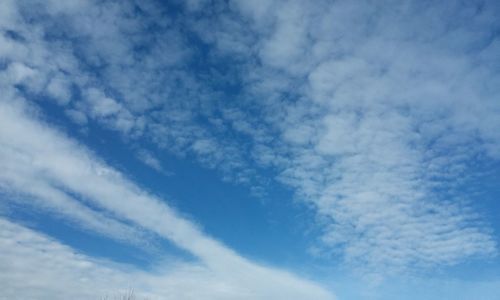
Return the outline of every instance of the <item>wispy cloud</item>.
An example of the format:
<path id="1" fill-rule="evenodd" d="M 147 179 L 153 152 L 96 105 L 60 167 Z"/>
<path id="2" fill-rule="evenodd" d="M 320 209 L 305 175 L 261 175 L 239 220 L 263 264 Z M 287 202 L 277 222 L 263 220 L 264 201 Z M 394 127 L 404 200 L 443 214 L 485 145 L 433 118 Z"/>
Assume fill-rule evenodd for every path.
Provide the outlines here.
<path id="1" fill-rule="evenodd" d="M 72 249 L 30 229 L 0 218 L 0 247 L 2 251 L 0 258 L 0 266 L 3 271 L 0 275 L 2 296 L 11 299 L 99 299 L 107 295 L 111 297 L 120 294 L 133 287 L 138 297 L 146 297 L 150 299 L 249 299 L 302 299 L 306 298 L 323 299 L 334 299 L 328 293 L 310 283 L 298 280 L 285 273 L 271 272 L 265 269 L 255 270 L 266 277 L 255 277 L 254 273 L 240 273 L 238 269 L 233 270 L 233 276 L 219 272 L 202 264 L 171 261 L 162 266 L 156 266 L 154 272 L 148 273 L 128 266 L 91 258 L 76 252 Z"/>
<path id="2" fill-rule="evenodd" d="M 121 228 L 125 228 L 127 233 L 135 233 L 121 223 L 125 222 L 169 240 L 179 247 L 199 258 L 199 264 L 181 266 L 172 270 L 170 276 L 164 277 L 142 274 L 138 271 L 128 276 L 125 272 L 103 267 L 87 258 L 74 254 L 71 250 L 30 231 L 2 219 L 2 253 L 1 264 L 10 270 L 3 274 L 2 289 L 19 298 L 56 297 L 63 299 L 69 294 L 84 298 L 88 296 L 80 286 L 98 284 L 88 294 L 101 293 L 107 284 L 121 286 L 127 281 L 137 283 L 144 279 L 146 286 L 151 280 L 155 285 L 145 290 L 154 289 L 155 295 L 177 295 L 183 299 L 196 299 L 201 293 L 210 299 L 267 299 L 271 298 L 296 299 L 310 298 L 321 299 L 334 299 L 330 293 L 313 283 L 288 273 L 253 263 L 202 232 L 197 225 L 182 217 L 161 200 L 145 192 L 100 160 L 82 146 L 59 132 L 28 115 L 25 107 L 20 100 L 0 100 L 0 144 L 2 164 L 6 168 L 1 177 L 2 189 L 12 190 L 23 196 L 30 196 L 38 200 L 29 203 L 35 207 L 47 205 L 53 210 L 87 224 L 89 229 L 99 230 L 116 238 Z M 106 218 L 86 207 L 96 207 L 103 211 Z M 78 200 L 68 197 L 67 192 L 78 196 Z M 60 283 L 59 276 L 68 281 L 68 285 Z M 71 213 L 72 209 L 79 209 L 78 213 Z M 16 236 L 16 230 L 24 233 Z M 25 188 L 25 184 L 34 186 Z M 203 287 L 198 284 L 203 281 Z M 72 286 L 76 289 L 67 289 Z"/>
<path id="3" fill-rule="evenodd" d="M 142 149 L 137 152 L 137 155 L 138 159 L 148 166 L 154 169 L 159 172 L 165 173 L 166 172 L 163 168 L 161 161 L 150 152 L 146 150 Z"/>

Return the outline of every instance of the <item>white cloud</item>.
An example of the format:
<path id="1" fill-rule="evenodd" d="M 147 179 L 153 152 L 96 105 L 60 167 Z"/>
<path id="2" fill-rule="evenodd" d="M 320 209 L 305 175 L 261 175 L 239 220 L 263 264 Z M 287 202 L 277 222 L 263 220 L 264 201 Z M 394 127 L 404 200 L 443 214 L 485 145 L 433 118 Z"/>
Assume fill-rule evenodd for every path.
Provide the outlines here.
<path id="1" fill-rule="evenodd" d="M 129 134 L 133 129 L 137 129 L 137 119 L 121 104 L 114 99 L 106 96 L 104 92 L 95 88 L 88 88 L 85 94 L 86 108 L 88 115 L 92 116 L 93 118 L 114 129 L 125 134 Z"/>
<path id="2" fill-rule="evenodd" d="M 208 1 L 206 0 L 188 0 L 184 2 L 184 4 L 190 12 L 191 11 L 196 11 L 196 12 L 200 11 L 203 7 L 207 5 Z"/>
<path id="3" fill-rule="evenodd" d="M 243 174 L 248 165 L 240 152 L 238 143 L 231 140 L 217 141 L 219 151 L 200 151 L 198 141 L 215 140 L 214 133 L 206 126 L 198 124 L 196 120 L 211 117 L 211 109 L 217 107 L 218 99 L 210 87 L 206 86 L 200 78 L 206 76 L 189 72 L 186 68 L 196 57 L 195 49 L 188 44 L 181 28 L 164 14 L 164 8 L 156 1 L 143 1 L 136 3 L 129 1 L 117 3 L 112 2 L 72 1 L 67 3 L 35 1 L 28 5 L 23 2 L 11 2 L 10 16 L 1 29 L 12 32 L 23 38 L 16 40 L 4 34 L 0 37 L 4 43 L 0 49 L 0 54 L 4 55 L 8 66 L 25 65 L 37 75 L 24 78 L 23 85 L 29 88 L 32 94 L 52 97 L 64 108 L 67 116 L 77 124 L 86 125 L 91 122 L 96 122 L 100 125 L 123 134 L 130 143 L 143 136 L 150 138 L 162 149 L 183 157 L 187 155 L 199 160 L 205 167 L 216 168 L 220 166 L 225 178 L 233 178 L 235 173 Z M 71 95 L 70 87 L 75 90 L 75 99 L 68 101 Z M 142 13 L 136 14 L 135 9 L 140 9 Z M 147 28 L 162 28 L 152 31 Z M 40 95 L 41 90 L 46 92 Z"/>
<path id="4" fill-rule="evenodd" d="M 47 86 L 47 91 L 49 95 L 53 97 L 62 105 L 66 105 L 70 102 L 71 98 L 70 82 L 64 78 L 62 74 L 58 74 L 51 79 Z"/>
<path id="5" fill-rule="evenodd" d="M 252 182 L 251 157 L 266 167 L 273 166 L 278 179 L 294 188 L 298 196 L 315 207 L 324 230 L 324 253 L 335 253 L 340 246 L 347 261 L 357 261 L 371 269 L 406 269 L 413 265 L 423 266 L 455 263 L 472 256 L 496 253 L 493 237 L 469 210 L 473 207 L 452 189 L 468 175 L 467 162 L 477 154 L 487 153 L 490 160 L 500 157 L 500 118 L 497 38 L 487 40 L 496 21 L 495 8 L 477 10 L 468 4 L 439 3 L 432 7 L 421 6 L 418 1 L 395 5 L 343 1 L 314 3 L 295 1 L 231 1 L 227 10 L 211 11 L 206 20 L 191 21 L 195 32 L 212 46 L 206 68 L 199 77 L 183 69 L 198 54 L 169 20 L 151 13 L 161 11 L 153 2 L 141 4 L 148 17 L 141 18 L 131 13 L 133 7 L 129 2 L 115 3 L 106 2 L 100 7 L 89 1 L 84 8 L 68 9 L 54 0 L 49 7 L 39 2 L 40 10 L 34 12 L 20 6 L 23 13 L 40 13 L 44 22 L 26 23 L 18 15 L 13 1 L 6 1 L 8 16 L 1 19 L 1 26 L 20 33 L 25 39 L 21 42 L 1 36 L 0 53 L 8 58 L 9 81 L 3 81 L 3 85 L 23 83 L 35 92 L 44 88 L 54 72 L 64 70 L 85 95 L 94 93 L 88 104 L 73 100 L 67 109 L 69 116 L 81 123 L 94 120 L 129 137 L 144 134 L 161 148 L 179 155 L 192 155 L 206 166 L 223 170 L 225 176 L 241 182 Z M 243 85 L 241 109 L 253 112 L 245 114 L 224 113 L 235 109 L 219 99 L 218 89 L 222 81 L 232 83 L 237 79 Z M 61 21 L 64 15 L 64 35 L 87 41 L 83 44 L 66 44 L 63 38 L 48 42 L 42 35 Z M 217 76 L 211 64 L 216 59 L 230 59 L 230 76 Z M 159 33 L 145 34 L 146 23 L 160 27 Z M 434 192 L 439 185 L 452 191 L 445 197 Z M 94 67 L 100 71 L 90 75 L 80 64 Z M 218 118 L 216 125 L 198 121 Z M 67 48 L 77 50 L 81 57 L 75 58 Z M 134 52 L 138 45 L 145 49 L 141 55 Z M 21 65 L 28 69 L 13 71 Z M 16 90 L 9 85 L 8 94 Z"/>
<path id="6" fill-rule="evenodd" d="M 309 42 L 305 33 L 307 29 L 307 23 L 308 19 L 305 15 L 307 11 L 298 1 L 288 1 L 279 5 L 280 9 L 276 12 L 276 28 L 268 39 L 264 40 L 259 52 L 260 56 L 266 65 L 280 68 L 284 68 L 290 71 L 295 71 L 291 64 L 292 61 L 294 66 L 305 61 L 298 60 L 303 57 L 305 49 L 307 49 L 307 43 Z"/>
<path id="7" fill-rule="evenodd" d="M 36 74 L 36 71 L 29 67 L 21 63 L 14 63 L 10 65 L 9 66 L 5 73 L 11 78 L 13 84 L 18 84 L 28 79 Z"/>
<path id="8" fill-rule="evenodd" d="M 287 287 L 298 290 L 298 295 L 276 290 L 271 285 L 266 287 L 267 291 L 262 292 L 254 282 L 239 282 L 242 278 L 227 278 L 200 264 L 171 261 L 155 267 L 154 272 L 149 273 L 124 265 L 113 263 L 109 261 L 93 259 L 32 230 L 0 218 L 0 246 L 2 253 L 0 264 L 3 271 L 0 277 L 2 296 L 11 299 L 99 299 L 107 295 L 113 297 L 124 293 L 130 288 L 134 289 L 138 297 L 146 297 L 150 299 L 232 299 L 281 299 L 302 299 L 297 296 L 316 297 L 320 299 L 332 299 L 321 291 L 312 289 L 309 293 L 302 294 L 300 287 Z M 265 282 L 260 282 L 261 287 L 266 286 Z"/>
<path id="9" fill-rule="evenodd" d="M 76 124 L 83 125 L 87 124 L 88 120 L 87 115 L 84 113 L 80 111 L 72 109 L 69 109 L 65 111 L 66 115 L 74 122 L 75 122 Z"/>
<path id="10" fill-rule="evenodd" d="M 16 6 L 14 1 L 10 0 L 5 0 L 7 1 L 2 1 L 0 4 L 0 26 L 4 27 L 4 26 L 12 23 L 17 17 L 17 11 Z"/>
<path id="11" fill-rule="evenodd" d="M 255 142 L 257 161 L 267 165 L 271 161 L 280 172 L 279 179 L 297 190 L 297 196 L 315 207 L 324 230 L 323 245 L 325 254 L 341 252 L 348 263 L 366 271 L 389 273 L 457 263 L 472 256 L 496 254 L 496 244 L 490 232 L 472 211 L 471 206 L 455 189 L 468 174 L 467 163 L 477 153 L 486 153 L 494 160 L 500 147 L 497 131 L 492 130 L 500 116 L 497 88 L 492 88 L 500 78 L 497 69 L 490 64 L 477 64 L 474 55 L 448 48 L 448 43 L 453 42 L 462 50 L 483 43 L 490 29 L 493 8 L 471 13 L 468 6 L 443 4 L 436 7 L 420 7 L 412 2 L 397 7 L 349 2 L 324 3 L 315 5 L 290 1 L 276 1 L 272 4 L 283 9 L 275 13 L 259 13 L 257 7 L 246 5 L 234 6 L 251 22 L 259 41 L 255 49 L 262 57 L 262 65 L 246 65 L 244 71 L 249 97 L 256 106 L 265 107 L 263 122 L 269 125 L 270 131 L 278 130 L 283 139 L 270 143 Z M 455 19 L 457 14 L 464 20 L 450 28 L 443 26 L 448 18 Z M 446 195 L 434 191 L 439 186 L 450 190 Z M 298 73 L 308 80 L 296 80 Z M 283 39 L 291 31 L 291 38 Z M 249 60 L 255 56 L 248 52 Z"/>
<path id="12" fill-rule="evenodd" d="M 284 273 L 270 273 L 264 269 L 255 269 L 260 278 L 251 273 L 241 273 L 236 268 L 233 272 L 234 276 L 219 273 L 202 264 L 171 261 L 155 267 L 153 272 L 149 273 L 128 266 L 90 258 L 46 236 L 2 218 L 0 218 L 0 248 L 2 252 L 0 259 L 0 266 L 3 271 L 0 275 L 0 285 L 3 297 L 10 299 L 55 299 L 99 299 L 105 296 L 113 297 L 126 292 L 130 288 L 134 288 L 136 296 L 151 299 L 260 299 L 302 299 L 306 298 L 323 299 L 334 299 L 324 291 L 307 282 L 297 280 Z"/>
<path id="13" fill-rule="evenodd" d="M 89 151 L 64 135 L 27 115 L 20 101 L 2 99 L 0 103 L 0 142 L 2 165 L 8 171 L 2 173 L 1 186 L 3 190 L 14 190 L 22 196 L 31 196 L 37 198 L 31 205 L 48 206 L 72 219 L 85 223 L 89 229 L 103 231 L 113 237 L 118 238 L 122 220 L 169 240 L 200 259 L 199 265 L 183 267 L 173 270 L 171 276 L 155 278 L 151 275 L 125 276 L 125 272 L 118 273 L 105 267 L 100 267 L 87 258 L 74 254 L 66 248 L 2 220 L 3 249 L 2 264 L 9 268 L 9 272 L 4 272 L 3 289 L 22 298 L 40 299 L 58 297 L 65 300 L 65 293 L 75 294 L 82 299 L 90 293 L 101 293 L 106 285 L 123 287 L 125 282 L 134 279 L 133 284 L 140 284 L 144 276 L 146 289 L 150 281 L 161 295 L 175 294 L 182 299 L 197 299 L 201 294 L 208 299 L 302 299 L 306 298 L 323 299 L 334 299 L 331 294 L 315 284 L 285 272 L 254 264 L 205 234 L 192 222 L 180 216 L 163 201 L 145 192 L 104 163 L 95 158 Z M 98 286 L 90 291 L 78 287 L 86 281 L 92 282 L 93 278 L 97 280 Z M 85 208 L 89 204 L 103 211 L 103 216 Z M 8 247 L 17 244 L 17 238 L 26 239 L 25 246 Z M 78 195 L 80 201 L 67 197 L 66 192 Z M 60 285 L 59 276 L 68 281 L 68 285 Z M 14 236 L 13 231 L 25 232 L 18 237 Z M 31 188 L 23 185 L 35 183 Z M 15 294 L 20 288 L 23 294 Z M 127 234 L 132 232 L 126 227 Z M 54 257 L 47 260 L 42 257 Z M 67 289 L 73 285 L 76 289 Z"/>
<path id="14" fill-rule="evenodd" d="M 143 149 L 139 151 L 138 150 L 137 155 L 138 159 L 142 161 L 143 163 L 159 172 L 165 172 L 165 170 L 163 169 L 161 161 L 150 152 L 146 150 Z"/>

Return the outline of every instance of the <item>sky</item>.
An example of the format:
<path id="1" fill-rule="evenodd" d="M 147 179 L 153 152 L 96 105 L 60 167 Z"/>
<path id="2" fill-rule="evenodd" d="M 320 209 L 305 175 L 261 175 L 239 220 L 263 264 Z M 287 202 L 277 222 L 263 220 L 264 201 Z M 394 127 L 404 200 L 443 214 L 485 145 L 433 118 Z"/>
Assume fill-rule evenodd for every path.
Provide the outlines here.
<path id="1" fill-rule="evenodd" d="M 197 0 L 4 0 L 0 2 L 0 271 L 0 299 L 16 300 L 111 299 L 132 290 L 139 299 L 276 300 L 500 299 L 500 2 L 489 1 Z"/>

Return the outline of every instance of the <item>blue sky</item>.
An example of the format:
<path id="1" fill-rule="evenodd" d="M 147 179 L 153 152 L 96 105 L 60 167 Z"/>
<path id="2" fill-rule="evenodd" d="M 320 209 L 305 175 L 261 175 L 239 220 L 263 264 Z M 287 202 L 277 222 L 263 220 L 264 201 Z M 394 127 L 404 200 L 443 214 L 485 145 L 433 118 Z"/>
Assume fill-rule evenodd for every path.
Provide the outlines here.
<path id="1" fill-rule="evenodd" d="M 5 0 L 0 3 L 0 270 L 0 299 L 97 299 L 122 293 L 132 288 L 138 296 L 153 299 L 287 299 L 498 299 L 500 284 L 499 232 L 500 228 L 500 7 L 497 1 L 381 1 L 188 0 L 182 1 Z"/>

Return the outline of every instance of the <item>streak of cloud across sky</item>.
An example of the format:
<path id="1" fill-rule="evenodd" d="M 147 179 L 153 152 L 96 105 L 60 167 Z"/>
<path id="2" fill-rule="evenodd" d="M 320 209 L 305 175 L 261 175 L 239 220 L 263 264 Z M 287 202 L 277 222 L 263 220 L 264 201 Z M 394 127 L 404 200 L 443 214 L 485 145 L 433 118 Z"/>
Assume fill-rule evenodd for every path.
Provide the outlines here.
<path id="1" fill-rule="evenodd" d="M 170 0 L 2 0 L 0 8 L 0 299 L 18 300 L 111 299 L 133 290 L 138 299 L 213 300 L 453 299 L 498 300 L 500 288 L 500 3 L 496 1 L 420 1 Z"/>

